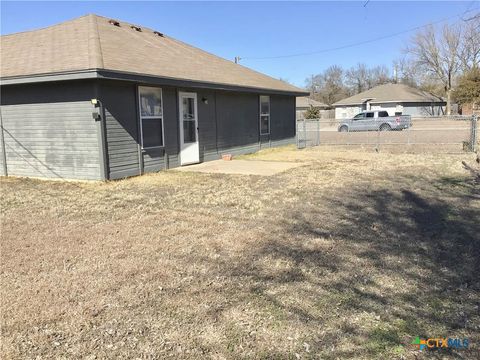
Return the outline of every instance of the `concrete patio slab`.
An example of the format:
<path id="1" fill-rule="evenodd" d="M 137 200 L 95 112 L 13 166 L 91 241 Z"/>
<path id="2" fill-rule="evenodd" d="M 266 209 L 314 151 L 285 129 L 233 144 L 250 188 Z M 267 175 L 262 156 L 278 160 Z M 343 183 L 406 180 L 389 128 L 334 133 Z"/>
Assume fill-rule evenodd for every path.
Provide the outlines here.
<path id="1" fill-rule="evenodd" d="M 198 164 L 190 165 L 172 169 L 172 171 L 197 172 L 210 173 L 233 174 L 250 175 L 271 176 L 306 164 L 302 163 L 269 161 L 247 160 L 233 160 L 229 161 L 221 160 L 216 160 Z"/>

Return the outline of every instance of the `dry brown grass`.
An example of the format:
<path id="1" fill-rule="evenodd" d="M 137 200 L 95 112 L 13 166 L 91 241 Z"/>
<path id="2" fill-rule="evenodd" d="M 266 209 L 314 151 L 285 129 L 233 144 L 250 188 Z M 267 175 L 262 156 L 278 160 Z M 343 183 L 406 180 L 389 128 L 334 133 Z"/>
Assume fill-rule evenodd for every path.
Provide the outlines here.
<path id="1" fill-rule="evenodd" d="M 409 358 L 433 356 L 478 356 L 480 323 L 479 245 L 479 191 L 469 180 L 460 160 L 472 160 L 470 155 L 413 154 L 401 155 L 335 148 L 315 148 L 299 151 L 291 147 L 262 152 L 250 158 L 305 162 L 304 166 L 272 177 L 166 172 L 109 183 L 59 182 L 8 178 L 1 181 L 2 228 L 1 235 L 2 358 L 263 358 Z M 436 336 L 468 337 L 472 345 L 470 351 L 418 353 L 409 344 L 415 336 Z"/>

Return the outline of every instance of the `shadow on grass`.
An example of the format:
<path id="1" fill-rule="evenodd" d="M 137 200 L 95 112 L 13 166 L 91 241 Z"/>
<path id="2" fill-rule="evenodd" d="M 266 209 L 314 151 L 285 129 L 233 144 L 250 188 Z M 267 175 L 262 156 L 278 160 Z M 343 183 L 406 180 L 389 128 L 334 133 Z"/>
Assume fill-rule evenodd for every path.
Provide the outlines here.
<path id="1" fill-rule="evenodd" d="M 472 195 L 478 191 L 474 184 L 442 178 L 437 184 L 426 178 L 395 178 L 396 188 L 375 190 L 357 187 L 341 194 L 317 195 L 313 192 L 304 195 L 304 201 L 293 205 L 282 217 L 282 225 L 267 242 L 254 248 L 237 263 L 222 263 L 221 272 L 246 284 L 257 284 L 250 287 L 251 295 L 267 302 L 285 317 L 312 327 L 311 352 L 326 357 L 371 357 L 394 356 L 413 349 L 407 345 L 415 337 L 470 337 L 478 340 L 478 331 L 480 296 L 480 212 L 478 207 L 472 206 Z M 378 315 L 378 323 L 362 329 L 349 323 L 351 318 L 362 313 Z M 285 299 L 281 290 L 286 285 L 303 293 L 305 306 Z M 361 349 L 361 353 L 342 350 L 328 352 L 326 349 L 338 344 L 347 337 Z M 265 266 L 266 258 L 271 263 L 285 261 L 294 266 L 288 270 L 273 271 L 271 265 Z M 316 336 L 317 331 L 326 325 L 343 329 L 341 334 L 333 332 Z M 316 247 L 310 244 L 321 238 L 331 245 Z M 465 352 L 449 351 L 448 355 L 456 357 L 466 356 Z M 429 355 L 445 356 L 445 352 L 440 351 Z M 317 309 L 311 299 L 318 298 Z M 415 190 L 407 185 L 416 182 Z M 410 290 L 402 293 L 402 286 Z M 301 290 L 303 284 L 308 290 Z"/>

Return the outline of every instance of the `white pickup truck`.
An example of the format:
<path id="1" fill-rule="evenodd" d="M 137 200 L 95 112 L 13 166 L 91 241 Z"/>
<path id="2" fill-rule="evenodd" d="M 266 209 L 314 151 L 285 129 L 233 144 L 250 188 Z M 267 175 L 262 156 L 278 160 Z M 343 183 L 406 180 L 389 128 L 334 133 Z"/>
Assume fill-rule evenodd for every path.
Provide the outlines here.
<path id="1" fill-rule="evenodd" d="M 356 115 L 351 119 L 346 119 L 341 121 L 337 130 L 341 132 L 358 131 L 382 131 L 401 130 L 409 128 L 411 125 L 411 115 L 405 115 L 389 116 L 388 112 L 384 110 L 373 110 L 369 111 L 364 111 Z"/>

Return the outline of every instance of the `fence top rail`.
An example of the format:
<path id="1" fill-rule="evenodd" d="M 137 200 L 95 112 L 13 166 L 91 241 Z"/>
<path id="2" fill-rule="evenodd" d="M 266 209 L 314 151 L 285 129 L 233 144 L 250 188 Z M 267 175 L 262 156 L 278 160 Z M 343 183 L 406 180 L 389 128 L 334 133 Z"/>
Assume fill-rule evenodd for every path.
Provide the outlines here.
<path id="1" fill-rule="evenodd" d="M 468 121 L 472 120 L 475 116 L 478 120 L 479 117 L 474 115 L 455 115 L 453 116 L 440 116 L 432 117 L 434 116 L 428 117 L 411 117 L 412 122 L 424 121 L 428 121 L 435 122 L 448 120 L 449 121 Z M 339 123 L 350 120 L 352 120 L 348 118 L 344 119 L 328 118 L 319 118 L 315 119 L 297 119 L 296 122 L 301 123 L 306 122 L 306 123 L 310 122 L 315 123 L 319 122 L 322 123 Z"/>

